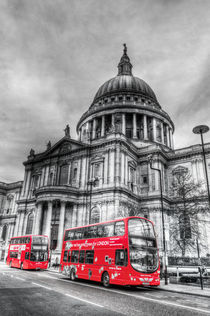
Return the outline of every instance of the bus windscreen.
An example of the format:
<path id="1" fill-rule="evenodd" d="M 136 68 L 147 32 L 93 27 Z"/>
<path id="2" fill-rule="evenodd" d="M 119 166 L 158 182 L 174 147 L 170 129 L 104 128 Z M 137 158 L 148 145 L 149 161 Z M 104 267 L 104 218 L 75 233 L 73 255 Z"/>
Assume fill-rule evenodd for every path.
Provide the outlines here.
<path id="1" fill-rule="evenodd" d="M 138 218 L 132 218 L 134 219 L 129 219 L 128 224 L 129 242 L 130 262 L 132 267 L 139 272 L 146 272 L 150 273 L 156 271 L 159 265 L 158 252 L 154 230 L 152 223 L 146 220 Z"/>

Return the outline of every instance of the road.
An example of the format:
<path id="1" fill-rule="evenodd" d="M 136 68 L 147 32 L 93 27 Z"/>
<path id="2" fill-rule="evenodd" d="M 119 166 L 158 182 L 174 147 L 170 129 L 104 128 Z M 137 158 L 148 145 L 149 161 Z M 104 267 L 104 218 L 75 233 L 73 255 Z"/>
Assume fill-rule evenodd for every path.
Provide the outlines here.
<path id="1" fill-rule="evenodd" d="M 11 268 L 1 264 L 0 267 L 0 316 L 23 316 L 34 315 L 38 316 L 53 315 L 59 316 L 62 315 L 83 315 L 87 316 L 102 315 L 106 316 L 121 315 L 162 316 L 166 315 L 187 316 L 210 315 L 210 299 L 191 295 L 175 293 L 154 289 L 138 288 L 134 289 L 115 286 L 108 288 L 104 288 L 101 284 L 94 282 L 78 280 L 76 282 L 72 282 L 64 276 L 58 273 L 49 271 L 28 271 Z"/>

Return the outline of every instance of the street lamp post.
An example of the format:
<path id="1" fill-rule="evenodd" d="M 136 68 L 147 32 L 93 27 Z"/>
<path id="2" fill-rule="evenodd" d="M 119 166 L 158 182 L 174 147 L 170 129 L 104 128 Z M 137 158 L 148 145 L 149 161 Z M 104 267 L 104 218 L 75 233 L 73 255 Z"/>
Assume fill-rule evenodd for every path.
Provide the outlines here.
<path id="1" fill-rule="evenodd" d="M 163 200 L 162 183 L 162 178 L 161 169 L 155 168 L 152 166 L 153 158 L 151 155 L 149 158 L 150 168 L 153 170 L 158 171 L 159 175 L 160 194 L 161 204 L 162 223 L 163 235 L 163 248 L 164 266 L 164 271 L 165 285 L 169 284 L 168 283 L 167 272 L 167 256 L 166 247 L 165 230 L 164 212 L 163 204 Z"/>
<path id="2" fill-rule="evenodd" d="M 206 159 L 204 145 L 203 138 L 203 134 L 209 131 L 209 127 L 205 125 L 200 125 L 193 128 L 193 133 L 198 134 L 202 135 L 201 136 L 202 151 L 203 153 L 204 165 L 206 178 L 207 190 L 208 195 L 209 209 L 210 207 L 210 196 L 209 185 L 207 169 Z"/>

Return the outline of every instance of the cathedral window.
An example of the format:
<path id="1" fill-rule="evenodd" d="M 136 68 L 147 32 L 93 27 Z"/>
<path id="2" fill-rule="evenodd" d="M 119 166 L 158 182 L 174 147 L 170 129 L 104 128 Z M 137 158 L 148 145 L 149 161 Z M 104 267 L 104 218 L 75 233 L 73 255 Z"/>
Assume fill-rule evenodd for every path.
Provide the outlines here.
<path id="1" fill-rule="evenodd" d="M 60 174 L 59 183 L 60 185 L 64 185 L 68 183 L 68 175 L 69 165 L 65 164 L 66 165 L 62 165 L 60 168 Z"/>
<path id="2" fill-rule="evenodd" d="M 76 181 L 77 177 L 77 167 L 75 167 L 73 171 L 73 181 Z"/>
<path id="3" fill-rule="evenodd" d="M 49 175 L 48 181 L 48 185 L 53 185 L 53 180 L 54 174 L 52 171 Z"/>
<path id="4" fill-rule="evenodd" d="M 34 189 L 38 188 L 39 182 L 39 175 L 35 175 L 34 178 Z"/>
<path id="5" fill-rule="evenodd" d="M 148 184 L 148 176 L 146 175 L 142 175 L 141 178 L 141 184 L 146 185 Z"/>
<path id="6" fill-rule="evenodd" d="M 152 189 L 154 192 L 155 188 L 155 174 L 153 173 L 151 174 L 152 180 Z"/>
<path id="7" fill-rule="evenodd" d="M 34 217 L 33 213 L 30 213 L 28 216 L 28 218 L 26 230 L 26 234 L 32 234 L 33 224 Z"/>
<path id="8" fill-rule="evenodd" d="M 94 207 L 91 211 L 91 224 L 95 223 L 99 223 L 100 221 L 100 210 L 96 207 Z"/>

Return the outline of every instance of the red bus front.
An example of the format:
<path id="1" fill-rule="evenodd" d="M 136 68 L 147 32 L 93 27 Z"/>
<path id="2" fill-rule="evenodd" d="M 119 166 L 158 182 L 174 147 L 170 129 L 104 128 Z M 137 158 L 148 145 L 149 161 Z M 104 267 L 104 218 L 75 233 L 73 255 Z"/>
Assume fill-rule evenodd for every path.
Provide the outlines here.
<path id="1" fill-rule="evenodd" d="M 29 235 L 16 237 L 11 238 L 8 253 L 7 260 L 7 264 L 11 267 L 15 267 L 23 269 L 47 269 L 48 265 L 49 257 L 49 252 L 48 237 L 40 235 Z"/>
<path id="2" fill-rule="evenodd" d="M 138 217 L 131 217 L 129 218 L 76 228 L 65 231 L 61 260 L 61 271 L 70 276 L 71 279 L 79 278 L 88 279 L 101 282 L 106 286 L 110 284 L 129 285 L 145 285 L 156 286 L 160 284 L 160 277 L 158 251 L 154 230 L 152 222 L 146 219 Z"/>

